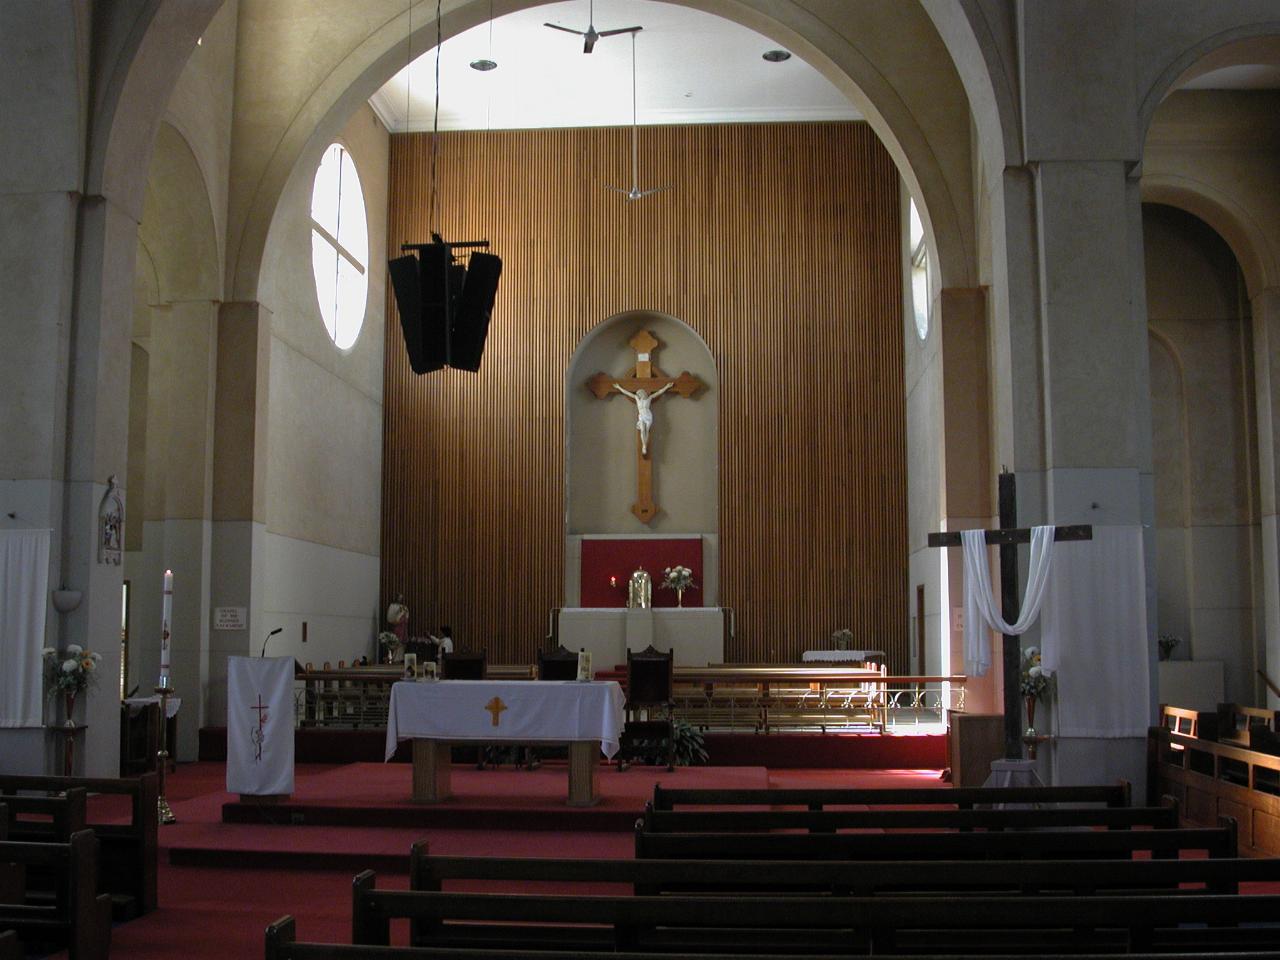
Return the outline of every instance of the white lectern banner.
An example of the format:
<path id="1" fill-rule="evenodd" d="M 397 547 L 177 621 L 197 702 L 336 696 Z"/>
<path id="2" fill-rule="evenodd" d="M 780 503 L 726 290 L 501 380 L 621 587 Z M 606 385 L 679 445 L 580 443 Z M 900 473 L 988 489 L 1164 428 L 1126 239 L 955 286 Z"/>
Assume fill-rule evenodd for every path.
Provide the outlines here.
<path id="1" fill-rule="evenodd" d="M 268 658 L 230 657 L 228 661 L 227 752 L 226 782 L 228 792 L 246 795 L 290 795 L 294 786 L 294 722 L 292 693 L 294 673 L 293 657 Z"/>

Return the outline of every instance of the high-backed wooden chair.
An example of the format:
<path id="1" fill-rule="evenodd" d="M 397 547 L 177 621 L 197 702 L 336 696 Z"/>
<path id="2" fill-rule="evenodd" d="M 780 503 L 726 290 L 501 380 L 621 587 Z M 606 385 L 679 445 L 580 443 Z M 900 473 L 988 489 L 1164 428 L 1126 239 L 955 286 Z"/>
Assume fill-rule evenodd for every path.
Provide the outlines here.
<path id="1" fill-rule="evenodd" d="M 483 650 L 479 652 L 450 652 L 442 655 L 442 665 L 443 679 L 452 680 L 485 680 L 486 660 L 486 654 Z"/>
<path id="2" fill-rule="evenodd" d="M 662 653 L 651 646 L 640 652 L 627 651 L 627 690 L 624 727 L 620 737 L 619 770 L 625 770 L 631 759 L 637 756 L 653 756 L 658 749 L 665 750 L 668 771 L 674 768 L 675 737 L 672 717 L 673 701 L 672 696 L 674 669 L 673 652 Z"/>
<path id="3" fill-rule="evenodd" d="M 538 651 L 538 680 L 572 681 L 577 679 L 577 669 L 578 655 L 574 652 L 561 645 L 555 650 L 550 652 Z"/>

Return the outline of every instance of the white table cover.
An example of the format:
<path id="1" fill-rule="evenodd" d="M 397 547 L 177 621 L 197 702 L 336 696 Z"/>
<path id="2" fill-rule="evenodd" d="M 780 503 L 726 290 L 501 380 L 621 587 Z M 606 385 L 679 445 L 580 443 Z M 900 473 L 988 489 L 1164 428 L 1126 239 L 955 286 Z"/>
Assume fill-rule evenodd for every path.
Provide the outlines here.
<path id="1" fill-rule="evenodd" d="M 399 740 L 418 738 L 454 741 L 472 740 L 483 741 L 505 740 L 561 742 L 599 740 L 604 755 L 611 758 L 619 748 L 625 698 L 618 682 L 534 681 L 446 681 L 396 682 L 392 687 L 387 726 L 386 759 L 392 758 Z M 499 700 L 501 709 L 494 709 L 493 699 Z"/>
<path id="2" fill-rule="evenodd" d="M 884 651 L 876 650 L 807 650 L 802 653 L 802 662 L 826 662 L 865 661 L 873 657 L 884 659 L 885 655 Z"/>

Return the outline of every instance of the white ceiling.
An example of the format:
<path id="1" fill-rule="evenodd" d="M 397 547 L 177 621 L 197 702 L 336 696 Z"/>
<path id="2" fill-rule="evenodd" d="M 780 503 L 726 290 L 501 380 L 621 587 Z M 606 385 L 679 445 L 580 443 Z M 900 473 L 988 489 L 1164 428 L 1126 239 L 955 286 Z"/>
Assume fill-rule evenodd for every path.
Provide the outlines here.
<path id="1" fill-rule="evenodd" d="M 631 122 L 632 41 L 628 35 L 601 38 L 590 55 L 584 55 L 582 38 L 543 26 L 546 21 L 579 30 L 587 29 L 589 0 L 564 0 L 504 15 L 443 42 L 440 59 L 440 130 L 495 129 L 626 125 Z M 860 119 L 860 114 L 836 87 L 797 56 L 779 64 L 764 61 L 761 54 L 779 46 L 763 35 L 714 15 L 657 0 L 594 0 L 594 23 L 597 31 L 642 25 L 635 44 L 638 121 L 642 124 L 745 122 Z M 370 98 L 371 105 L 392 132 L 431 130 L 433 118 L 435 51 L 432 46 Z M 486 73 L 471 69 L 468 64 L 479 57 L 495 60 L 499 68 Z"/>

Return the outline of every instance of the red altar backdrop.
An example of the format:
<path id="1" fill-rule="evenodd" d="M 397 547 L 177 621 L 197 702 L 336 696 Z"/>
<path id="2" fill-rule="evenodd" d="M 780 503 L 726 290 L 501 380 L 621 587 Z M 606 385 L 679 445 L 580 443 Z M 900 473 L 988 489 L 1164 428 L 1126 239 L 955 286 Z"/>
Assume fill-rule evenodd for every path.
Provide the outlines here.
<path id="1" fill-rule="evenodd" d="M 643 567 L 653 579 L 653 607 L 675 607 L 677 603 L 676 591 L 659 588 L 664 568 L 677 565 L 685 566 L 691 569 L 697 589 L 686 590 L 683 599 L 684 607 L 704 607 L 702 537 L 668 538 L 593 538 L 581 540 L 581 579 L 580 602 L 582 607 L 626 607 L 628 579 L 636 569 Z"/>

